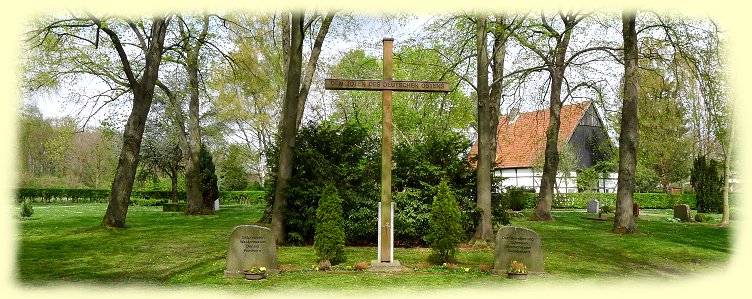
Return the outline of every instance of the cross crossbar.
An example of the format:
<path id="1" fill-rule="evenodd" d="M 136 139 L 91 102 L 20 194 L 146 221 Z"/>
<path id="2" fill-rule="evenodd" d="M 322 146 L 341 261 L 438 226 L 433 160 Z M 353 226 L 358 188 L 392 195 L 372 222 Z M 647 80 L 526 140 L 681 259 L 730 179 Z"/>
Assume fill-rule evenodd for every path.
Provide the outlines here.
<path id="1" fill-rule="evenodd" d="M 379 91 L 384 90 L 422 92 L 448 92 L 452 90 L 448 82 L 428 81 L 407 81 L 385 80 L 370 80 L 348 79 L 325 79 L 325 83 L 324 86 L 326 90 L 375 90 Z"/>

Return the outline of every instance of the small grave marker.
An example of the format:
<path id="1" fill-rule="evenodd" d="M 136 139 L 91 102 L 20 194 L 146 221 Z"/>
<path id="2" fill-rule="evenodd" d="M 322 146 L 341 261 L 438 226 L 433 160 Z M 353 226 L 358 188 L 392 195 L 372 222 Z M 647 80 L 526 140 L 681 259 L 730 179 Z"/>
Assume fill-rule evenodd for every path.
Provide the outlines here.
<path id="1" fill-rule="evenodd" d="M 247 270 L 251 267 L 265 267 L 270 275 L 278 272 L 275 240 L 272 232 L 269 228 L 253 225 L 241 225 L 235 227 L 230 235 L 228 247 L 226 268 L 224 272 L 225 276 L 238 276 L 243 275 L 243 271 Z"/>
<path id="2" fill-rule="evenodd" d="M 587 203 L 587 213 L 598 213 L 600 209 L 600 204 L 598 200 L 593 200 L 588 202 Z"/>
<path id="3" fill-rule="evenodd" d="M 686 222 L 690 221 L 691 217 L 690 212 L 690 207 L 686 204 L 681 204 L 674 207 L 673 217 L 676 218 L 680 219 L 682 222 Z"/>
<path id="4" fill-rule="evenodd" d="M 517 261 L 526 264 L 528 273 L 540 273 L 544 272 L 544 264 L 540 238 L 536 232 L 530 229 L 520 227 L 506 226 L 499 229 L 496 238 L 494 258 L 494 268 L 493 272 L 499 274 L 506 273 L 509 266 L 512 261 Z"/>

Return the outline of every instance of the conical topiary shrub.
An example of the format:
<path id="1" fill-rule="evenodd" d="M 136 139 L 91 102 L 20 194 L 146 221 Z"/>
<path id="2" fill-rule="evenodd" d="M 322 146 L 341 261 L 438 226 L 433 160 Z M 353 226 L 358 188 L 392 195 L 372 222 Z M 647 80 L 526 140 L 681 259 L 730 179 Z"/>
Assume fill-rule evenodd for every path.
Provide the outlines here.
<path id="1" fill-rule="evenodd" d="M 434 252 L 429 257 L 429 261 L 436 264 L 453 261 L 457 248 L 463 237 L 463 231 L 461 223 L 461 214 L 458 203 L 455 196 L 447 184 L 443 179 L 438 187 L 438 191 L 434 199 L 429 220 L 429 233 L 426 240 Z"/>
<path id="2" fill-rule="evenodd" d="M 332 265 L 345 261 L 344 249 L 345 245 L 344 220 L 343 215 L 342 202 L 338 195 L 337 189 L 331 184 L 327 184 L 322 193 L 318 203 L 318 207 L 316 213 L 317 220 L 315 228 L 314 245 L 319 261 L 330 261 Z"/>

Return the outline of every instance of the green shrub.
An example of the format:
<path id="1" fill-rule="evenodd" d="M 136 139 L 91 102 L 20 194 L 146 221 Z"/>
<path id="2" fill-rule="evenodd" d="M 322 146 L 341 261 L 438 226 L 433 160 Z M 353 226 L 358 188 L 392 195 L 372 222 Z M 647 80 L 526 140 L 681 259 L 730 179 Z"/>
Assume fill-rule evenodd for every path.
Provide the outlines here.
<path id="1" fill-rule="evenodd" d="M 718 171 L 721 167 L 721 163 L 713 159 L 708 159 L 704 156 L 699 156 L 694 161 L 690 181 L 696 193 L 696 209 L 701 213 L 721 212 L 723 208 L 722 190 L 723 180 Z"/>
<path id="2" fill-rule="evenodd" d="M 697 213 L 694 218 L 696 222 L 708 222 L 716 220 L 711 216 L 706 214 Z"/>
<path id="3" fill-rule="evenodd" d="M 263 203 L 265 199 L 266 195 L 266 191 L 219 191 L 219 198 L 222 203 L 250 204 L 256 204 Z"/>
<path id="4" fill-rule="evenodd" d="M 352 123 L 341 125 L 326 122 L 321 124 L 308 124 L 301 126 L 297 136 L 294 152 L 295 163 L 292 175 L 285 191 L 289 199 L 285 214 L 285 231 L 298 233 L 308 245 L 313 242 L 316 223 L 316 208 L 324 188 L 328 182 L 333 182 L 342 201 L 342 207 L 344 214 L 346 243 L 351 244 L 371 244 L 376 242 L 377 230 L 377 212 L 379 197 L 380 162 L 378 148 L 378 139 L 372 139 L 364 128 Z M 267 154 L 267 164 L 270 176 L 265 185 L 267 189 L 267 207 L 274 201 L 275 179 L 278 153 L 277 146 L 272 146 Z"/>
<path id="5" fill-rule="evenodd" d="M 19 188 L 17 191 L 17 198 L 20 202 L 26 199 L 35 200 L 41 202 L 70 202 L 74 203 L 105 202 L 109 200 L 111 189 L 76 189 L 54 188 Z M 131 195 L 134 198 L 162 199 L 167 200 L 171 200 L 171 191 L 153 190 L 133 190 Z M 178 192 L 179 201 L 185 201 L 185 192 Z"/>
<path id="6" fill-rule="evenodd" d="M 316 212 L 316 217 L 317 221 L 315 229 L 314 246 L 316 253 L 320 261 L 330 261 L 333 265 L 345 261 L 344 248 L 345 250 L 345 238 L 342 202 L 338 195 L 337 189 L 331 184 L 327 184 L 321 195 Z"/>
<path id="7" fill-rule="evenodd" d="M 509 207 L 508 208 L 514 211 L 520 211 L 524 209 L 528 206 L 527 202 L 529 198 L 528 194 L 532 193 L 535 194 L 533 190 L 529 188 L 519 187 L 508 187 L 507 190 L 508 195 Z"/>
<path id="8" fill-rule="evenodd" d="M 24 199 L 21 205 L 20 216 L 20 217 L 24 218 L 28 218 L 32 216 L 34 212 L 32 205 L 32 203 L 30 199 Z"/>
<path id="9" fill-rule="evenodd" d="M 431 209 L 431 205 L 424 202 L 421 197 L 422 193 L 421 190 L 406 187 L 404 191 L 393 193 L 393 199 L 395 206 L 395 217 L 394 222 L 395 226 L 394 237 L 402 244 L 416 245 L 422 243 L 422 236 L 427 235 L 428 231 L 429 216 Z"/>
<path id="10" fill-rule="evenodd" d="M 161 206 L 168 202 L 167 200 L 163 199 L 153 199 L 135 198 L 131 198 L 129 202 L 130 205 L 145 206 Z"/>
<path id="11" fill-rule="evenodd" d="M 304 239 L 303 238 L 299 233 L 295 232 L 292 232 L 287 234 L 287 244 L 293 246 L 301 246 L 305 245 Z"/>
<path id="12" fill-rule="evenodd" d="M 287 233 L 295 232 L 302 236 L 306 244 L 312 243 L 315 234 L 316 206 L 322 190 L 328 181 L 333 182 L 341 199 L 344 215 L 346 243 L 350 245 L 364 245 L 377 243 L 377 214 L 380 197 L 380 143 L 378 138 L 368 134 L 368 130 L 354 123 L 340 124 L 325 122 L 320 124 L 305 124 L 298 133 L 294 153 L 295 163 L 292 176 L 285 191 L 290 200 L 285 211 L 285 229 Z M 462 214 L 462 227 L 467 236 L 474 232 L 479 214 L 475 202 L 475 171 L 468 165 L 467 150 L 472 143 L 461 134 L 442 132 L 431 132 L 408 143 L 401 143 L 395 146 L 393 153 L 394 166 L 393 171 L 394 234 L 399 246 L 425 245 L 425 239 L 428 229 L 428 217 L 433 199 L 437 192 L 436 187 L 444 177 L 457 197 Z M 269 208 L 273 202 L 277 151 L 274 145 L 267 154 L 267 164 L 270 176 L 265 185 L 268 191 L 266 204 Z M 264 220 L 270 221 L 270 214 L 266 212 Z"/>
<path id="13" fill-rule="evenodd" d="M 688 204 L 692 209 L 696 207 L 694 194 L 676 194 L 654 193 L 634 193 L 634 202 L 640 204 L 641 209 L 670 209 L 679 204 Z M 555 194 L 554 200 L 552 204 L 552 208 L 573 208 L 582 209 L 586 208 L 586 202 L 596 199 L 603 205 L 605 204 L 615 206 L 616 197 L 616 193 L 606 193 L 584 192 L 582 193 L 563 193 Z"/>
<path id="14" fill-rule="evenodd" d="M 456 198 L 445 181 L 442 181 L 438 187 L 437 195 L 434 198 L 429 220 L 429 233 L 426 239 L 433 251 L 429 259 L 432 263 L 438 264 L 452 261 L 459 245 L 464 235 L 460 221 L 461 219 L 460 210 Z"/>
<path id="15" fill-rule="evenodd" d="M 202 143 L 199 154 L 200 176 L 201 180 L 203 203 L 203 207 L 209 209 L 213 209 L 215 200 L 219 198 L 218 181 L 215 171 L 215 166 L 211 155 Z"/>
<path id="16" fill-rule="evenodd" d="M 509 193 L 493 193 L 491 198 L 492 210 L 492 218 L 493 226 L 496 227 L 502 225 L 507 225 L 511 224 L 510 214 L 506 211 L 508 210 L 511 203 L 509 199 Z"/>

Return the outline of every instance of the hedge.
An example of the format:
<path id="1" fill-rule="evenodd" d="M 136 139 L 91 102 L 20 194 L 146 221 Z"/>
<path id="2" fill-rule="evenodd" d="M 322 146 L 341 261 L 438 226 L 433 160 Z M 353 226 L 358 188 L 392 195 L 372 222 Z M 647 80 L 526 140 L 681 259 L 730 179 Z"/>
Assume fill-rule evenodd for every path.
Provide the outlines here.
<path id="1" fill-rule="evenodd" d="M 100 203 L 109 201 L 111 189 L 75 189 L 53 188 L 18 188 L 16 194 L 16 200 L 21 203 L 24 199 L 28 199 L 38 202 L 64 202 L 81 203 L 96 202 Z M 227 191 L 219 193 L 220 201 L 228 203 L 249 204 L 264 202 L 265 191 Z M 132 190 L 132 201 L 136 201 L 148 205 L 153 205 L 150 201 L 159 202 L 170 202 L 172 194 L 171 191 L 153 190 Z M 179 202 L 186 202 L 185 192 L 178 192 L 178 198 Z M 136 198 L 140 198 L 145 200 L 136 200 Z"/>
<path id="2" fill-rule="evenodd" d="M 634 202 L 640 204 L 641 209 L 672 209 L 679 204 L 688 204 L 692 209 L 696 208 L 695 194 L 675 194 L 653 193 L 634 193 Z M 555 195 L 551 208 L 573 208 L 582 209 L 586 208 L 586 202 L 593 200 L 599 200 L 602 205 L 609 205 L 615 208 L 616 193 L 560 193 Z M 525 192 L 525 207 L 530 209 L 535 207 L 537 200 L 537 193 Z M 733 203 L 736 196 L 731 193 L 729 201 Z"/>
<path id="3" fill-rule="evenodd" d="M 220 191 L 219 194 L 220 203 L 252 204 L 265 203 L 266 193 L 265 191 Z"/>

